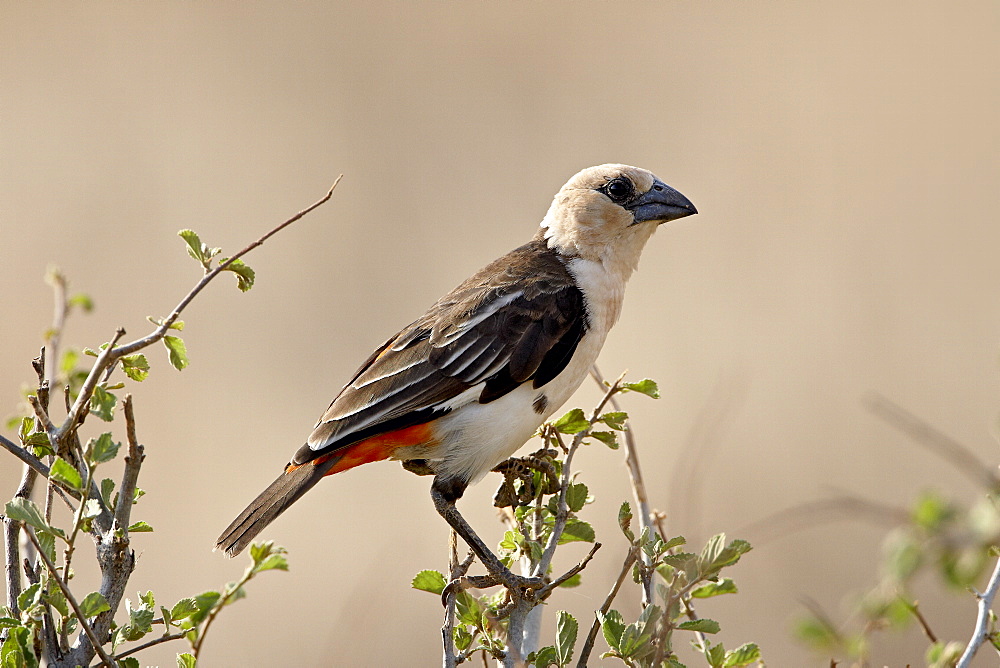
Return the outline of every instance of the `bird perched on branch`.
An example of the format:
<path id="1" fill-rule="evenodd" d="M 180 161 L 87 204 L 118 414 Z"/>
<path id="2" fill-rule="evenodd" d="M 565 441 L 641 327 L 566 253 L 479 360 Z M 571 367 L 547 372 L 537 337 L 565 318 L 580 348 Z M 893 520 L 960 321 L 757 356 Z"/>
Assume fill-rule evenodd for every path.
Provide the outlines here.
<path id="1" fill-rule="evenodd" d="M 434 475 L 430 493 L 437 510 L 474 550 L 496 583 L 512 588 L 540 586 L 540 580 L 513 575 L 478 537 L 454 506 L 466 488 L 519 449 L 583 382 L 620 313 L 626 282 L 636 267 L 642 249 L 659 224 L 698 213 L 689 200 L 646 170 L 617 163 L 584 169 L 569 180 L 556 195 L 533 240 L 488 265 L 436 302 L 426 313 L 376 349 L 343 388 L 281 474 L 225 530 L 216 545 L 232 556 L 240 552 L 272 521 L 325 476 L 378 460 L 402 460 L 408 469 Z"/>

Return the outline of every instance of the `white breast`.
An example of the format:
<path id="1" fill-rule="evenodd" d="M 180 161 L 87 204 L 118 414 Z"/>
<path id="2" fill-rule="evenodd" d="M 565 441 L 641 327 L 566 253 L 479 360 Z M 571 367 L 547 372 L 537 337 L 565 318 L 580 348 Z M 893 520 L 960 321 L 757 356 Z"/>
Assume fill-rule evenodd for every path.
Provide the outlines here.
<path id="1" fill-rule="evenodd" d="M 535 389 L 528 382 L 489 404 L 480 404 L 472 398 L 482 389 L 479 385 L 462 394 L 472 400 L 437 421 L 441 445 L 433 455 L 438 473 L 448 476 L 455 476 L 473 482 L 481 478 L 497 464 L 509 457 L 530 439 L 542 422 L 558 411 L 584 381 L 602 348 L 608 333 L 620 315 L 626 276 L 606 271 L 602 263 L 576 258 L 568 262 L 568 267 L 584 295 L 589 326 L 567 367 L 554 379 L 541 388 Z M 540 394 L 545 394 L 546 406 L 541 414 L 532 407 Z"/>

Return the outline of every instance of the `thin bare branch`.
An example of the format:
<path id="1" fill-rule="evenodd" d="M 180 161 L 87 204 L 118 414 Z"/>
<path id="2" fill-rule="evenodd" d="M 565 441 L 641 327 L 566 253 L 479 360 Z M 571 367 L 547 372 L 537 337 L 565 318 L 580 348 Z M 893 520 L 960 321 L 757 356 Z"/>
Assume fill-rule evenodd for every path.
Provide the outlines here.
<path id="1" fill-rule="evenodd" d="M 108 668 L 115 668 L 117 665 L 104 649 L 83 613 L 79 605 L 69 588 L 59 575 L 54 565 L 38 542 L 32 530 L 24 525 L 23 530 L 34 546 L 47 569 L 53 581 L 55 581 L 77 616 L 79 623 L 90 640 L 101 659 Z"/>
<path id="2" fill-rule="evenodd" d="M 989 631 L 990 612 L 994 598 L 1000 588 L 1000 559 L 998 559 L 986 589 L 983 593 L 977 593 L 978 603 L 978 611 L 975 629 L 971 638 L 955 668 L 968 668 L 971 664 L 973 658 L 982 644 L 986 641 Z"/>
<path id="3" fill-rule="evenodd" d="M 637 548 L 631 547 L 625 559 L 619 575 L 599 611 L 602 616 L 608 612 L 615 597 L 637 558 Z M 588 664 L 590 655 L 593 650 L 597 635 L 600 628 L 600 618 L 595 614 L 595 619 L 579 656 L 577 668 L 586 668 Z"/>
<path id="4" fill-rule="evenodd" d="M 117 506 L 114 511 L 115 522 L 122 530 L 130 526 L 130 515 L 133 505 L 133 498 L 141 465 L 144 459 L 144 447 L 137 441 L 132 399 L 131 394 L 126 394 L 123 400 L 128 448 L 128 453 L 124 459 L 125 466 L 119 493 Z"/>
<path id="5" fill-rule="evenodd" d="M 758 546 L 794 532 L 812 528 L 820 524 L 846 519 L 854 521 L 866 519 L 878 525 L 892 527 L 902 525 L 909 521 L 911 515 L 907 510 L 846 494 L 835 497 L 804 503 L 792 508 L 784 509 L 742 527 L 737 533 L 753 537 L 754 544 Z"/>
<path id="6" fill-rule="evenodd" d="M 72 429 L 83 413 L 102 374 L 124 356 L 132 354 L 162 339 L 168 332 L 181 313 L 205 286 L 237 260 L 262 244 L 272 236 L 320 206 L 329 200 L 343 175 L 339 175 L 325 195 L 317 201 L 286 220 L 256 240 L 204 275 L 199 281 L 182 299 L 167 318 L 151 333 L 139 339 L 120 346 L 115 345 L 120 336 L 116 336 L 106 349 L 102 351 L 84 382 L 79 394 L 59 432 L 60 437 Z M 125 330 L 118 330 L 123 336 Z"/>
<path id="7" fill-rule="evenodd" d="M 2 447 L 19 459 L 27 466 L 35 472 L 45 478 L 48 478 L 49 471 L 49 467 L 27 450 L 19 445 L 14 443 L 1 435 L 0 436 L 0 447 Z"/>
<path id="8" fill-rule="evenodd" d="M 548 584 L 539 590 L 537 595 L 539 600 L 543 600 L 550 592 L 583 570 L 602 546 L 601 542 L 595 542 L 588 554 L 576 565 L 552 582 Z"/>
<path id="9" fill-rule="evenodd" d="M 938 642 L 938 638 L 931 628 L 928 622 L 919 609 L 917 601 L 910 602 L 904 599 L 903 600 L 904 604 L 917 620 L 923 631 L 932 644 Z"/>
<path id="10" fill-rule="evenodd" d="M 441 630 L 443 649 L 443 668 L 455 668 L 458 662 L 454 644 L 454 631 L 457 590 L 446 590 L 445 597 L 445 612 L 444 623 Z M 459 562 L 457 552 L 457 533 L 453 528 L 450 532 L 449 547 L 449 565 L 450 583 L 463 578 L 469 569 L 475 557 L 475 553 L 471 550 L 463 561 Z"/>
<path id="11" fill-rule="evenodd" d="M 872 413 L 909 435 L 914 440 L 952 465 L 972 480 L 989 491 L 1000 490 L 1000 479 L 993 468 L 987 465 L 964 445 L 940 431 L 919 417 L 880 394 L 872 394 L 865 400 L 865 404 Z"/>
<path id="12" fill-rule="evenodd" d="M 629 477 L 639 516 L 640 534 L 644 531 L 653 529 L 651 509 L 638 459 L 637 446 L 632 426 L 630 421 L 626 421 L 624 433 L 626 461 L 629 473 Z M 642 604 L 644 608 L 652 603 L 653 594 L 652 577 L 648 574 L 642 578 Z M 606 381 L 595 363 L 591 368 L 591 376 L 600 387 L 606 387 Z M 618 411 L 622 410 L 616 398 L 613 394 L 609 400 L 614 410 Z M 647 568 L 651 563 L 651 558 L 644 553 L 640 555 Z M 648 567 L 644 573 L 650 573 Z"/>
<path id="13" fill-rule="evenodd" d="M 135 647 L 131 648 L 126 651 L 118 653 L 115 658 L 119 660 L 126 657 L 162 643 L 168 642 L 173 640 L 182 639 L 190 633 L 190 629 L 183 630 L 173 634 L 167 634 L 146 642 Z"/>

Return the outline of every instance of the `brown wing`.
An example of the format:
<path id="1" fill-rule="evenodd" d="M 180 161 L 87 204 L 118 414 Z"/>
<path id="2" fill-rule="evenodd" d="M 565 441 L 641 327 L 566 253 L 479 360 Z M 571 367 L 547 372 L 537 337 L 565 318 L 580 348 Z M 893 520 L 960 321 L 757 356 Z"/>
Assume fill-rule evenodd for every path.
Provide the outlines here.
<path id="1" fill-rule="evenodd" d="M 291 463 L 301 464 L 369 437 L 431 420 L 455 408 L 462 394 L 475 387 L 477 393 L 468 399 L 488 403 L 530 380 L 536 388 L 545 385 L 566 366 L 587 326 L 584 297 L 560 258 L 538 239 L 493 262 L 436 303 L 427 313 L 377 349 L 334 400 L 303 447 L 295 455 Z"/>

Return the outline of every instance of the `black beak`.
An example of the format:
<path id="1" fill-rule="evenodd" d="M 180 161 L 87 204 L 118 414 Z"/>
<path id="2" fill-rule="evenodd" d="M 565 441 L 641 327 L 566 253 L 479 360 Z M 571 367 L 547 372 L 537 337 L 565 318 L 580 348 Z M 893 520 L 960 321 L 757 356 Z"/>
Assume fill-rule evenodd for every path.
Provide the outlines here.
<path id="1" fill-rule="evenodd" d="M 655 221 L 659 224 L 699 213 L 694 205 L 683 195 L 675 189 L 656 179 L 650 190 L 635 199 L 624 207 L 633 212 L 635 223 Z"/>

